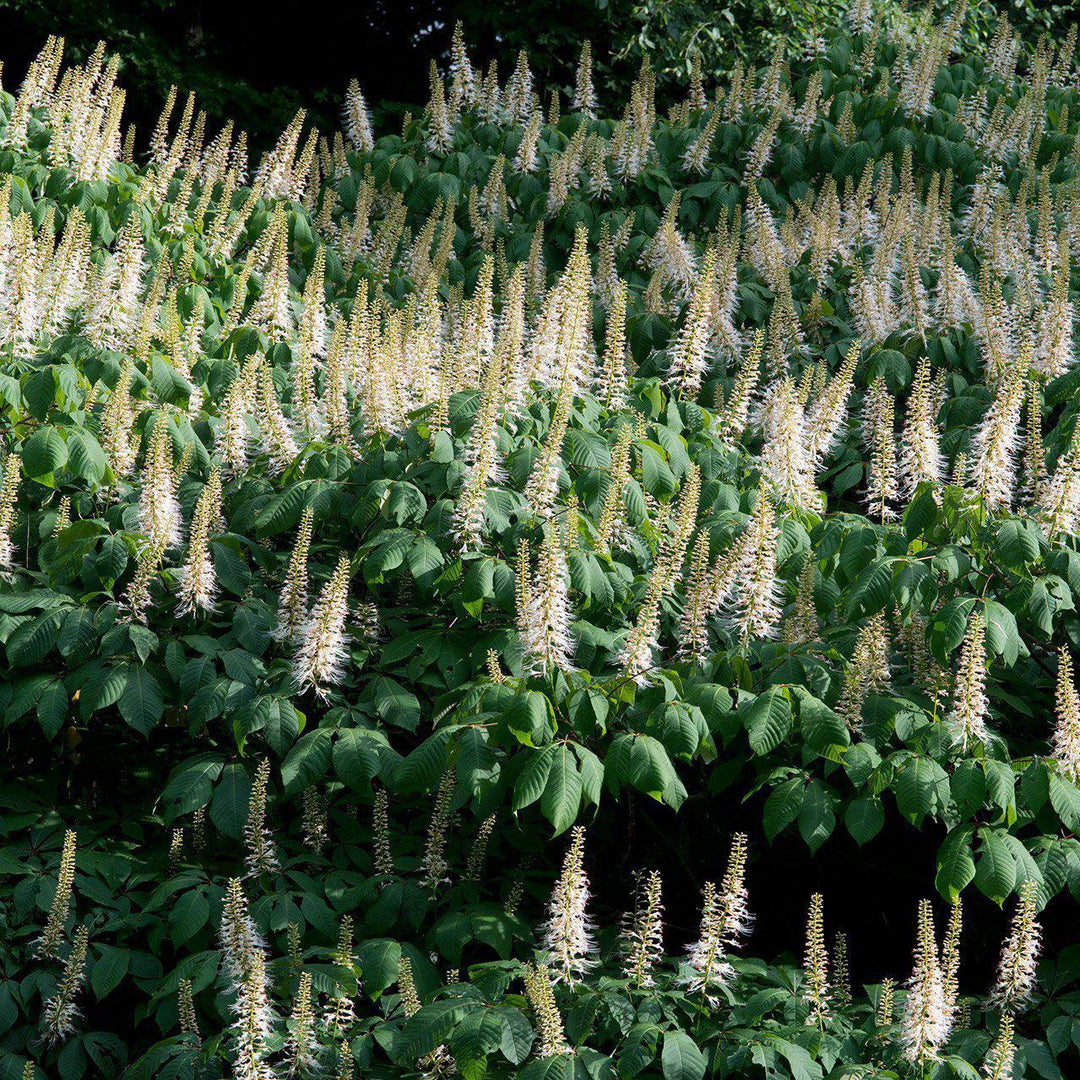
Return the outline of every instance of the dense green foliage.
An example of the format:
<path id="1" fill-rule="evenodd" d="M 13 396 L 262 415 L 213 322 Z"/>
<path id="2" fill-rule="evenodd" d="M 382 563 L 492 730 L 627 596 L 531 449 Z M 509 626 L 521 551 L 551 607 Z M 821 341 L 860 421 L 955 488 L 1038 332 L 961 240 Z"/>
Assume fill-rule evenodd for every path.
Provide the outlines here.
<path id="1" fill-rule="evenodd" d="M 688 988 L 684 961 L 665 960 L 648 987 L 626 977 L 606 910 L 599 967 L 554 997 L 575 1053 L 544 1054 L 544 1017 L 520 994 L 524 964 L 546 959 L 535 928 L 569 829 L 643 800 L 681 811 L 734 793 L 755 808 L 748 880 L 776 837 L 800 835 L 808 859 L 844 831 L 870 854 L 885 825 L 899 823 L 936 850 L 936 877 L 919 888 L 969 910 L 1067 907 L 1080 900 L 1080 722 L 1067 657 L 1080 646 L 1078 368 L 1071 364 L 1080 249 L 1080 104 L 1072 40 L 1029 56 L 1004 32 L 991 50 L 959 52 L 960 26 L 897 15 L 860 33 L 833 31 L 811 56 L 691 89 L 666 117 L 655 115 L 653 73 L 643 69 L 622 120 L 577 109 L 543 119 L 519 75 L 499 94 L 473 74 L 461 47 L 423 115 L 371 140 L 360 98 L 347 102 L 347 136 L 316 142 L 294 124 L 251 177 L 232 130 L 211 143 L 190 112 L 159 131 L 146 162 L 121 152 L 114 74 L 98 56 L 60 80 L 51 47 L 2 108 L 0 443 L 0 699 L 6 762 L 0 871 L 0 1076 L 21 1076 L 28 1055 L 50 1076 L 246 1076 L 230 1025 L 237 981 L 219 931 L 228 882 L 238 877 L 266 946 L 274 1007 L 284 1015 L 312 976 L 320 1065 L 341 1071 L 344 1042 L 365 1076 L 437 1071 L 439 1046 L 465 1076 L 745 1076 L 977 1076 L 1003 1013 L 960 974 L 963 1006 L 939 1060 L 909 1063 L 876 983 L 851 995 L 836 972 L 829 1009 L 815 1013 L 808 974 L 789 958 L 743 959 L 715 1002 Z M 1053 1080 L 1075 1068 L 1080 1037 L 1077 947 L 1052 941 L 1033 1008 L 1018 1012 L 1015 1075 Z M 51 1045 L 47 1009 L 78 971 L 79 925 L 90 933 L 81 1021 Z M 275 1019 L 261 1049 L 285 1075 L 287 1024 Z M 66 829 L 77 833 L 71 901 L 57 884 Z M 190 989 L 202 1037 L 177 1018 Z M 400 958 L 409 958 L 421 1006 L 411 1006 Z M 389 793 L 389 829 L 371 807 Z M 338 941 L 347 915 L 357 943 Z"/>

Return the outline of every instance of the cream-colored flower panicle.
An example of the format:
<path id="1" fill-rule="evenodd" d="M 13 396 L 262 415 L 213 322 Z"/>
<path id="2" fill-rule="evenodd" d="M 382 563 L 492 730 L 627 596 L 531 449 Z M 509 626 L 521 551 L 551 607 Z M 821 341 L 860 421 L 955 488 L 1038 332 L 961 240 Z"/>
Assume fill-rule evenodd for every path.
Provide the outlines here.
<path id="1" fill-rule="evenodd" d="M 424 886 L 433 893 L 443 884 L 449 880 L 449 866 L 446 856 L 447 839 L 453 816 L 452 807 L 456 784 L 456 772 L 452 766 L 443 773 L 435 798 L 431 818 L 429 822 L 421 864 Z"/>
<path id="2" fill-rule="evenodd" d="M 231 997 L 230 1010 L 233 1020 L 231 1027 L 234 1056 L 234 1075 L 240 1080 L 275 1080 L 269 1060 L 271 1052 L 270 1043 L 276 1019 L 269 1000 L 265 945 L 250 915 L 240 880 L 235 878 L 228 883 L 222 914 L 220 935 L 223 967 L 227 978 L 227 991 Z"/>
<path id="3" fill-rule="evenodd" d="M 563 1024 L 555 999 L 548 970 L 541 966 L 527 965 L 525 971 L 525 992 L 536 1021 L 539 1037 L 535 1052 L 537 1057 L 543 1059 L 567 1053 L 570 1049 L 566 1041 Z"/>
<path id="4" fill-rule="evenodd" d="M 939 961 L 932 908 L 929 900 L 922 900 L 919 906 L 918 923 L 912 975 L 907 985 L 907 993 L 900 1025 L 900 1042 L 905 1060 L 922 1065 L 936 1060 L 951 1031 L 952 1017 L 942 970 Z"/>
<path id="5" fill-rule="evenodd" d="M 503 369 L 500 359 L 490 360 L 485 370 L 481 386 L 481 402 L 470 433 L 465 453 L 466 472 L 453 517 L 453 529 L 462 548 L 468 550 L 479 547 L 483 543 L 484 531 L 485 502 L 489 486 L 500 478 L 501 472 L 498 455 L 498 425 L 504 404 L 503 381 Z"/>
<path id="6" fill-rule="evenodd" d="M 1041 486 L 1036 505 L 1038 513 L 1045 520 L 1048 537 L 1059 541 L 1064 537 L 1080 531 L 1080 438 L 1075 433 L 1070 447 L 1060 456 L 1052 474 Z"/>
<path id="7" fill-rule="evenodd" d="M 217 577 L 210 547 L 210 532 L 216 528 L 222 511 L 222 487 L 220 470 L 215 466 L 196 503 L 190 531 L 187 557 L 179 572 L 179 602 L 176 610 L 183 616 L 198 611 L 212 611 L 217 589 Z"/>
<path id="8" fill-rule="evenodd" d="M 68 829 L 65 833 L 55 891 L 44 931 L 35 944 L 35 955 L 41 959 L 56 958 L 63 938 L 73 896 L 76 855 L 76 831 Z"/>
<path id="9" fill-rule="evenodd" d="M 375 873 L 379 878 L 394 874 L 394 861 L 390 838 L 389 817 L 389 796 L 385 787 L 378 787 L 375 792 L 372 810 L 372 860 Z"/>
<path id="10" fill-rule="evenodd" d="M 540 550 L 538 566 L 534 576 L 530 570 L 528 544 L 523 541 L 518 552 L 517 624 L 521 638 L 526 669 L 532 674 L 539 675 L 554 669 L 565 670 L 571 668 L 574 649 L 571 624 L 572 613 L 569 595 L 569 573 L 566 548 L 559 528 L 553 521 L 546 528 Z"/>
<path id="11" fill-rule="evenodd" d="M 584 867 L 585 829 L 577 825 L 571 832 L 571 843 L 563 862 L 563 866 L 548 903 L 548 915 L 542 929 L 541 946 L 556 982 L 562 981 L 572 986 L 595 965 L 596 945 L 593 936 L 594 925 L 587 911 L 590 894 L 589 879 Z"/>
<path id="12" fill-rule="evenodd" d="M 743 642 L 758 638 L 770 638 L 776 636 L 783 614 L 783 601 L 777 579 L 777 554 L 780 531 L 774 520 L 775 510 L 768 497 L 759 490 L 757 505 L 739 549 L 737 560 L 730 566 L 730 589 L 724 602 L 728 625 Z"/>
<path id="13" fill-rule="evenodd" d="M 1074 681 L 1072 660 L 1067 648 L 1064 644 L 1059 652 L 1056 693 L 1056 710 L 1057 722 L 1052 738 L 1052 756 L 1062 774 L 1075 783 L 1080 782 L 1080 694 Z"/>
<path id="14" fill-rule="evenodd" d="M 300 693 L 312 688 L 319 697 L 328 697 L 330 687 L 341 681 L 344 676 L 348 655 L 349 638 L 345 628 L 348 612 L 348 597 L 351 562 L 349 554 L 343 553 L 330 579 L 324 587 L 310 614 L 299 630 L 297 648 L 292 667 L 293 680 Z"/>
<path id="15" fill-rule="evenodd" d="M 997 1036 L 992 1043 L 985 1062 L 983 1076 L 984 1080 L 1011 1080 L 1015 1053 L 1013 1016 L 1003 1015 L 1000 1021 Z"/>
<path id="16" fill-rule="evenodd" d="M 710 366 L 710 332 L 711 306 L 715 289 L 716 255 L 714 248 L 706 253 L 697 281 L 694 286 L 685 321 L 670 349 L 670 366 L 666 381 L 673 391 L 691 400 L 697 397 Z"/>
<path id="17" fill-rule="evenodd" d="M 829 958 L 825 942 L 823 903 L 823 894 L 816 893 L 812 896 L 807 918 L 804 963 L 804 994 L 809 1007 L 806 1024 L 823 1028 L 829 1016 L 832 1002 L 829 974 Z"/>
<path id="18" fill-rule="evenodd" d="M 867 473 L 867 501 L 869 514 L 881 523 L 896 518 L 895 504 L 899 496 L 896 455 L 895 414 L 895 401 L 881 377 L 872 382 L 868 390 L 863 422 L 863 435 L 869 457 Z"/>
<path id="19" fill-rule="evenodd" d="M 989 709 L 989 700 L 986 695 L 987 662 L 984 619 L 982 613 L 977 611 L 972 615 L 961 651 L 953 694 L 952 707 L 946 719 L 952 728 L 954 741 L 963 753 L 967 753 L 977 745 L 984 743 L 988 736 L 987 720 Z"/>
<path id="20" fill-rule="evenodd" d="M 749 931 L 752 920 L 747 908 L 745 883 L 746 835 L 735 834 L 727 868 L 719 890 L 712 882 L 706 882 L 699 934 L 688 950 L 685 973 L 679 978 L 691 993 L 699 993 L 714 1005 L 721 995 L 733 982 L 736 973 L 729 959 L 729 953 Z"/>
<path id="21" fill-rule="evenodd" d="M 933 373 L 928 360 L 924 358 L 919 363 L 909 398 L 902 437 L 899 467 L 904 493 L 909 499 L 920 483 L 927 483 L 936 487 L 942 483 L 945 475 L 945 460 L 941 451 L 937 421 L 938 401 L 934 389 Z"/>
<path id="22" fill-rule="evenodd" d="M 1012 920 L 1009 933 L 1002 950 L 995 985 L 990 997 L 991 1006 L 1007 1013 L 1021 1012 L 1029 1002 L 1034 991 L 1041 941 L 1041 928 L 1037 917 L 1039 888 L 1035 880 L 1028 880 L 1020 886 L 1018 902 Z"/>
<path id="23" fill-rule="evenodd" d="M 722 914 L 719 894 L 713 882 L 705 882 L 700 928 L 697 939 L 689 946 L 686 959 L 686 972 L 679 978 L 689 993 L 700 994 L 711 1004 L 718 1002 L 720 993 L 730 985 L 734 977 L 734 969 L 727 958 L 723 937 Z"/>
<path id="24" fill-rule="evenodd" d="M 267 801 L 270 773 L 270 762 L 264 758 L 258 765 L 250 794 L 247 819 L 244 830 L 244 839 L 246 850 L 245 860 L 248 868 L 248 876 L 257 876 L 264 873 L 275 873 L 280 867 L 271 833 L 266 824 Z"/>
<path id="25" fill-rule="evenodd" d="M 275 639 L 281 641 L 294 639 L 307 616 L 308 594 L 308 554 L 313 531 L 314 509 L 308 505 L 302 513 L 296 538 L 289 558 L 284 581 L 279 592 L 277 622 L 272 633 Z"/>
<path id="26" fill-rule="evenodd" d="M 1003 373 L 997 386 L 994 399 L 972 440 L 971 484 L 992 510 L 1008 509 L 1012 503 L 1015 485 L 1022 405 L 1026 393 L 1031 351 L 1029 346 Z"/>
<path id="27" fill-rule="evenodd" d="M 201 1037 L 196 1010 L 193 989 L 191 979 L 183 978 L 179 980 L 177 992 L 177 1002 L 178 1022 L 182 1034 L 193 1036 L 198 1041 Z"/>
<path id="28" fill-rule="evenodd" d="M 58 985 L 52 996 L 46 1001 L 41 1018 L 42 1038 L 46 1045 L 53 1046 L 65 1041 L 75 1033 L 75 1025 L 81 1014 L 75 1000 L 84 980 L 88 945 L 88 928 L 84 925 L 78 927 Z"/>
<path id="29" fill-rule="evenodd" d="M 0 571 L 10 568 L 14 563 L 15 546 L 13 540 L 16 502 L 21 470 L 21 459 L 14 453 L 9 453 L 0 462 Z"/>
<path id="30" fill-rule="evenodd" d="M 649 872 L 637 885 L 635 910 L 629 913 L 621 938 L 622 968 L 624 975 L 638 988 L 651 987 L 655 982 L 654 973 L 663 958 L 663 918 L 662 883 L 660 873 L 654 870 Z"/>
<path id="31" fill-rule="evenodd" d="M 748 908 L 748 893 L 745 883 L 748 837 L 742 833 L 736 833 L 732 839 L 727 866 L 721 884 L 719 899 L 720 931 L 722 941 L 726 949 L 733 949 L 748 936 L 752 928 L 754 919 Z"/>
<path id="32" fill-rule="evenodd" d="M 317 1052 L 319 1048 L 316 1034 L 312 1002 L 312 976 L 310 972 L 305 971 L 300 974 L 298 987 L 289 1024 L 289 1035 L 285 1048 L 289 1075 L 310 1075 L 318 1071 Z"/>
<path id="33" fill-rule="evenodd" d="M 149 440 L 144 468 L 142 489 L 139 502 L 139 525 L 152 547 L 160 544 L 166 549 L 176 546 L 180 543 L 182 528 L 182 512 L 176 496 L 176 481 L 172 456 L 172 439 L 167 418 L 164 414 L 157 414 Z"/>
<path id="34" fill-rule="evenodd" d="M 457 1073 L 457 1065 L 445 1044 L 440 1044 L 417 1060 L 416 1066 L 424 1080 L 435 1080 Z M 403 1011 L 410 1018 L 420 1011 L 421 1003 L 415 982 L 411 958 L 402 954 L 398 967 L 398 980 Z"/>
<path id="35" fill-rule="evenodd" d="M 890 686 L 890 641 L 884 615 L 880 613 L 873 617 L 859 630 L 850 662 L 844 672 L 841 694 L 836 709 L 851 730 L 861 729 L 863 706 L 869 694 L 880 692 Z"/>
<path id="36" fill-rule="evenodd" d="M 765 403 L 762 410 L 762 425 L 765 441 L 761 459 L 762 473 L 777 504 L 815 513 L 823 508 L 824 498 L 816 486 L 814 476 L 814 463 L 809 450 L 809 435 L 806 416 L 797 384 L 789 377 L 785 377 L 770 385 L 764 396 Z"/>
<path id="37" fill-rule="evenodd" d="M 344 108 L 344 119 L 345 133 L 354 148 L 361 152 L 370 151 L 374 145 L 374 139 L 368 107 L 357 80 L 353 79 L 350 83 L 345 97 Z"/>

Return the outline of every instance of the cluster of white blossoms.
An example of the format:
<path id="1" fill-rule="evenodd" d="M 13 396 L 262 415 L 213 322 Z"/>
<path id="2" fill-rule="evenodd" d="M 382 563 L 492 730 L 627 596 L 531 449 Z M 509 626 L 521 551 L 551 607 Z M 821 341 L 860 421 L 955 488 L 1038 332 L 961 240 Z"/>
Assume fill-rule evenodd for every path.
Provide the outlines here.
<path id="1" fill-rule="evenodd" d="M 1080 695 L 1073 679 L 1073 663 L 1066 646 L 1062 646 L 1059 655 L 1056 692 L 1056 709 L 1057 721 L 1052 740 L 1052 755 L 1063 775 L 1075 783 L 1080 781 Z"/>
<path id="2" fill-rule="evenodd" d="M 228 990 L 231 996 L 232 1030 L 235 1051 L 234 1070 L 238 1080 L 273 1080 L 274 1073 L 269 1060 L 271 1053 L 270 1042 L 277 1019 L 269 999 L 269 987 L 266 969 L 266 946 L 251 917 L 240 880 L 235 878 L 229 881 L 222 913 L 220 934 L 222 961 L 228 980 Z"/>
<path id="3" fill-rule="evenodd" d="M 69 954 L 64 964 L 63 972 L 55 991 L 45 1003 L 41 1018 L 42 1038 L 47 1045 L 55 1045 L 66 1041 L 76 1030 L 75 1025 L 81 1013 L 75 1000 L 85 978 L 88 942 L 88 929 L 84 924 L 76 929 Z"/>
<path id="4" fill-rule="evenodd" d="M 986 694 L 987 664 L 984 617 L 981 611 L 976 611 L 971 616 L 961 650 L 953 694 L 952 706 L 946 718 L 952 729 L 954 741 L 965 754 L 974 746 L 985 742 L 989 733 L 986 721 L 989 713 L 989 700 Z"/>
<path id="5" fill-rule="evenodd" d="M 660 965 L 663 955 L 663 920 L 662 881 L 659 872 L 653 870 L 637 883 L 635 909 L 627 913 L 620 938 L 620 948 L 623 955 L 622 964 L 624 975 L 640 988 L 650 987 L 655 984 L 654 971 Z"/>
<path id="6" fill-rule="evenodd" d="M 952 1029 L 954 1018 L 954 1006 L 950 1001 L 945 972 L 939 955 L 932 908 L 929 900 L 922 900 L 919 907 L 913 970 L 907 986 L 907 993 L 900 1025 L 900 1041 L 905 1059 L 922 1064 L 936 1060 Z"/>
<path id="7" fill-rule="evenodd" d="M 1001 955 L 995 985 L 989 1001 L 992 1006 L 1006 1012 L 1017 1012 L 1028 1003 L 1034 989 L 1041 942 L 1041 928 L 1037 918 L 1039 891 L 1037 882 L 1029 879 L 1020 886 L 1019 899 Z"/>
<path id="8" fill-rule="evenodd" d="M 737 833 L 733 839 L 726 872 L 719 888 L 706 881 L 699 934 L 688 948 L 684 969 L 678 978 L 690 993 L 701 994 L 711 1005 L 719 1001 L 719 992 L 731 985 L 735 972 L 728 957 L 731 950 L 739 944 L 749 932 L 752 922 L 747 905 L 745 881 L 747 837 Z"/>
<path id="9" fill-rule="evenodd" d="M 806 1024 L 823 1028 L 829 1015 L 833 999 L 830 982 L 828 949 L 825 942 L 824 901 L 822 894 L 816 893 L 812 895 L 807 918 L 803 968 L 805 983 L 804 995 L 808 1006 Z"/>
<path id="10" fill-rule="evenodd" d="M 217 587 L 217 577 L 210 546 L 210 533 L 218 529 L 222 505 L 222 487 L 220 470 L 215 467 L 197 500 L 190 531 L 186 558 L 179 571 L 177 612 L 182 615 L 213 610 Z"/>
<path id="11" fill-rule="evenodd" d="M 544 966 L 527 966 L 524 979 L 526 996 L 535 1017 L 539 1036 L 535 1052 L 538 1058 L 543 1059 L 567 1053 L 569 1048 L 555 998 L 549 971 Z"/>
<path id="12" fill-rule="evenodd" d="M 433 1080 L 453 1074 L 457 1072 L 456 1062 L 444 1044 L 439 1044 L 434 1049 L 420 1057 L 417 1063 L 417 1068 L 424 1080 Z M 420 1011 L 421 1005 L 414 978 L 411 959 L 406 955 L 401 955 L 398 966 L 398 982 L 401 994 L 403 1010 L 407 1018 L 414 1016 Z"/>
<path id="13" fill-rule="evenodd" d="M 275 873 L 281 868 L 271 832 L 266 823 L 267 805 L 270 771 L 270 761 L 264 758 L 257 767 L 249 798 L 247 817 L 244 828 L 245 860 L 249 877 Z"/>
<path id="14" fill-rule="evenodd" d="M 0 528 L 0 572 L 5 571 L 13 565 L 15 554 L 15 547 L 12 537 L 18 488 L 21 472 L 21 460 L 17 454 L 7 454 L 0 463 Z"/>
<path id="15" fill-rule="evenodd" d="M 594 924 L 587 910 L 590 895 L 589 880 L 584 867 L 585 829 L 577 825 L 571 833 L 571 843 L 563 862 L 562 871 L 555 885 L 548 904 L 547 918 L 542 928 L 541 947 L 553 981 L 573 985 L 595 966 L 597 949 L 593 934 Z"/>
<path id="16" fill-rule="evenodd" d="M 344 674 L 348 655 L 349 638 L 346 628 L 351 559 L 344 552 L 339 558 L 336 568 L 297 633 L 297 646 L 292 668 L 294 682 L 298 690 L 313 689 L 317 695 L 326 696 L 331 686 L 341 681 Z"/>

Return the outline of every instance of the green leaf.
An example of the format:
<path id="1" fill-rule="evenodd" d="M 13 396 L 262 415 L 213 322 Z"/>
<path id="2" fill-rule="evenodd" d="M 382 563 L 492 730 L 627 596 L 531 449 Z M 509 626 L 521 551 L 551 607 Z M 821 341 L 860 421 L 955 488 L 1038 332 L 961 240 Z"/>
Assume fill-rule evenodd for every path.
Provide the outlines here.
<path id="1" fill-rule="evenodd" d="M 883 610 L 890 598 L 892 585 L 892 559 L 884 558 L 873 563 L 862 571 L 849 590 L 846 599 L 846 609 L 849 620 L 862 619 Z"/>
<path id="2" fill-rule="evenodd" d="M 52 611 L 24 623 L 17 628 L 7 641 L 6 649 L 9 662 L 13 667 L 27 667 L 38 663 L 49 653 L 56 641 L 58 632 L 65 615 L 63 611 Z"/>
<path id="3" fill-rule="evenodd" d="M 552 733 L 553 724 L 549 718 L 549 707 L 547 697 L 538 691 L 527 690 L 523 693 L 512 695 L 506 700 L 503 715 L 507 727 L 520 742 L 529 746 L 541 746 L 549 740 Z"/>
<path id="4" fill-rule="evenodd" d="M 1062 776 L 1057 771 L 1051 771 L 1049 779 L 1049 796 L 1052 807 L 1068 830 L 1072 832 L 1080 832 L 1080 790 L 1077 785 Z"/>
<path id="5" fill-rule="evenodd" d="M 250 587 L 252 579 L 252 574 L 243 557 L 231 544 L 215 541 L 211 545 L 215 570 L 219 581 L 223 588 L 237 596 L 244 596 Z"/>
<path id="6" fill-rule="evenodd" d="M 108 471 L 108 460 L 101 446 L 91 433 L 83 429 L 73 429 L 69 435 L 67 446 L 68 457 L 67 462 L 69 470 L 77 476 L 87 480 L 93 485 L 99 485 Z"/>
<path id="7" fill-rule="evenodd" d="M 392 678 L 385 676 L 377 676 L 372 683 L 372 693 L 377 711 L 384 721 L 395 726 L 403 728 L 411 732 L 416 730 L 420 717 L 420 706 L 417 697 Z"/>
<path id="8" fill-rule="evenodd" d="M 960 762 L 951 779 L 951 792 L 959 812 L 967 818 L 983 806 L 987 789 L 986 776 L 978 762 L 969 760 Z"/>
<path id="9" fill-rule="evenodd" d="M 479 797 L 496 783 L 500 772 L 500 766 L 494 752 L 489 744 L 489 733 L 479 726 L 468 725 L 463 729 L 457 739 L 457 751 L 454 763 L 460 788 L 473 797 Z"/>
<path id="10" fill-rule="evenodd" d="M 328 728 L 319 728 L 304 734 L 291 749 L 282 764 L 281 771 L 285 795 L 292 795 L 323 779 L 329 770 L 332 750 L 332 734 Z"/>
<path id="11" fill-rule="evenodd" d="M 1026 652 L 1020 637 L 1015 615 L 1007 608 L 993 600 L 986 600 L 983 605 L 986 633 L 986 646 L 991 653 L 1002 657 L 1006 665 L 1011 666 L 1016 663 L 1021 651 Z"/>
<path id="12" fill-rule="evenodd" d="M 452 729 L 445 728 L 437 730 L 425 740 L 403 760 L 394 773 L 394 782 L 405 791 L 416 791 L 427 790 L 434 786 L 447 767 L 447 756 L 446 745 Z"/>
<path id="13" fill-rule="evenodd" d="M 362 943 L 358 950 L 358 960 L 363 973 L 365 992 L 376 999 L 385 989 L 397 982 L 398 968 L 402 950 L 398 942 L 388 939 L 374 939 Z"/>
<path id="14" fill-rule="evenodd" d="M 873 839 L 880 831 L 884 824 L 884 809 L 880 799 L 871 795 L 863 795 L 852 800 L 845 813 L 844 824 L 857 844 L 861 846 Z"/>
<path id="15" fill-rule="evenodd" d="M 338 731 L 332 754 L 334 770 L 337 776 L 353 790 L 363 790 L 370 788 L 370 781 L 378 772 L 379 758 L 376 749 L 377 743 L 373 735 L 362 729 L 343 729 Z"/>
<path id="16" fill-rule="evenodd" d="M 162 798 L 174 804 L 173 810 L 176 815 L 184 815 L 207 805 L 211 798 L 213 782 L 220 776 L 224 762 L 218 754 L 206 753 L 188 759 L 174 769 L 162 793 Z"/>
<path id="17" fill-rule="evenodd" d="M 122 664 L 110 666 L 98 662 L 91 671 L 80 689 L 80 714 L 83 719 L 88 719 L 98 711 L 106 708 L 117 702 L 127 686 L 129 664 Z"/>
<path id="18" fill-rule="evenodd" d="M 794 688 L 798 704 L 800 724 L 806 742 L 810 749 L 832 760 L 838 760 L 844 748 L 850 746 L 850 734 L 842 718 L 834 711 L 817 698 L 798 687 Z"/>
<path id="19" fill-rule="evenodd" d="M 97 1001 L 103 999 L 117 986 L 128 971 L 131 957 L 131 949 L 107 945 L 103 945 L 90 973 L 90 983 Z"/>
<path id="20" fill-rule="evenodd" d="M 805 781 L 800 777 L 783 783 L 772 792 L 766 801 L 763 818 L 763 826 L 770 844 L 779 833 L 796 820 L 801 810 L 805 795 Z"/>
<path id="21" fill-rule="evenodd" d="M 990 828 L 981 828 L 979 832 L 980 852 L 974 879 L 977 888 L 1000 906 L 1013 890 L 1016 883 L 1016 865 L 1008 846 L 1000 834 Z"/>
<path id="22" fill-rule="evenodd" d="M 816 851 L 832 833 L 835 827 L 835 816 L 831 794 L 824 784 L 812 779 L 807 785 L 798 818 L 799 830 L 804 841 L 812 852 Z"/>
<path id="23" fill-rule="evenodd" d="M 38 479 L 47 477 L 59 470 L 68 461 L 68 449 L 63 438 L 58 429 L 50 425 L 45 425 L 33 433 L 23 446 L 21 455 L 24 474 L 29 478 Z"/>
<path id="24" fill-rule="evenodd" d="M 554 827 L 554 836 L 562 833 L 573 824 L 577 817 L 580 806 L 582 793 L 582 781 L 576 757 L 568 744 L 562 743 L 552 748 L 552 759 L 547 781 L 541 799 L 541 810 Z"/>
<path id="25" fill-rule="evenodd" d="M 210 808 L 210 817 L 216 827 L 225 835 L 235 840 L 240 839 L 247 816 L 252 782 L 246 770 L 239 762 L 231 762 L 224 767 L 219 781 L 215 788 Z"/>
<path id="26" fill-rule="evenodd" d="M 972 834 L 970 826 L 950 831 L 938 852 L 935 885 L 941 895 L 951 903 L 955 902 L 964 888 L 975 878 L 976 868 L 970 845 Z"/>
<path id="27" fill-rule="evenodd" d="M 527 1057 L 532 1047 L 535 1037 L 535 1032 L 525 1016 L 516 1009 L 507 1007 L 497 1007 L 495 1011 L 499 1018 L 502 1030 L 500 1042 L 500 1052 L 512 1065 L 520 1065 Z"/>
<path id="28" fill-rule="evenodd" d="M 145 736 L 149 733 L 163 714 L 164 708 L 161 686 L 155 677 L 143 667 L 132 666 L 129 669 L 125 688 L 118 705 L 120 713 L 130 726 Z"/>
<path id="29" fill-rule="evenodd" d="M 210 906 L 206 896 L 201 888 L 192 888 L 181 894 L 172 906 L 168 915 L 170 937 L 175 945 L 181 945 L 188 941 L 208 922 L 210 914 Z"/>
<path id="30" fill-rule="evenodd" d="M 937 802 L 937 790 L 939 781 L 943 778 L 947 781 L 947 777 L 936 763 L 925 757 L 913 756 L 901 771 L 895 785 L 895 791 L 898 807 L 901 813 L 913 823 L 918 824 L 935 809 Z"/>
<path id="31" fill-rule="evenodd" d="M 1008 567 L 1019 568 L 1038 559 L 1040 553 L 1039 532 L 1037 527 L 1033 522 L 1013 519 L 1003 522 L 998 529 L 994 544 L 995 559 Z"/>
<path id="32" fill-rule="evenodd" d="M 47 738 L 52 739 L 59 732 L 68 716 L 69 708 L 69 700 L 65 686 L 61 681 L 55 680 L 42 691 L 37 703 L 36 712 L 38 720 Z"/>
<path id="33" fill-rule="evenodd" d="M 512 803 L 512 807 L 515 812 L 522 809 L 538 800 L 545 791 L 554 759 L 554 746 L 549 746 L 527 757 L 515 783 Z"/>
<path id="34" fill-rule="evenodd" d="M 760 755 L 767 753 L 779 746 L 792 728 L 792 714 L 790 698 L 786 689 L 782 687 L 771 687 L 752 701 L 744 713 L 743 723 L 748 733 L 750 745 L 755 754 Z"/>
<path id="35" fill-rule="evenodd" d="M 677 1030 L 669 1030 L 664 1033 L 661 1061 L 664 1080 L 701 1080 L 705 1073 L 707 1064 L 705 1057 L 692 1038 L 684 1032 Z"/>

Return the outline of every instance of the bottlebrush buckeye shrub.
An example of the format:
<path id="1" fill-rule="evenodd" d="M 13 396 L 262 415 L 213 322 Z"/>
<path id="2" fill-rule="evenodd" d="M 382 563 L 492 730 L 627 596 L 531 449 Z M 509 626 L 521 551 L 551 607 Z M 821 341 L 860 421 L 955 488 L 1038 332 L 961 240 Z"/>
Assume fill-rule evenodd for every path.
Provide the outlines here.
<path id="1" fill-rule="evenodd" d="M 525 56 L 507 81 L 473 68 L 461 35 L 425 109 L 377 138 L 358 85 L 348 89 L 342 133 L 308 132 L 302 115 L 253 163 L 240 132 L 209 132 L 195 102 L 172 95 L 145 149 L 124 126 L 115 59 L 66 68 L 52 40 L 1 109 L 0 705 L 5 735 L 1 1075 L 130 1076 L 445 1075 L 665 1076 L 1066 1075 L 1076 1062 L 1076 949 L 1053 952 L 1039 973 L 1042 910 L 1080 897 L 1080 704 L 1071 659 L 1080 642 L 1078 370 L 1073 361 L 1080 202 L 1076 36 L 1038 44 L 1022 72 L 1007 22 L 986 55 L 956 55 L 963 13 L 881 16 L 861 2 L 820 50 L 711 87 L 699 76 L 663 118 L 646 67 L 622 110 L 605 117 L 591 90 L 588 49 L 571 99 L 541 103 Z M 804 963 L 745 959 L 751 911 L 743 876 L 788 831 L 815 853 L 841 828 L 861 846 L 903 824 L 937 854 L 910 920 L 911 970 L 857 989 L 822 893 L 809 894 Z M 696 929 L 665 929 L 662 878 L 643 866 L 622 932 L 591 899 L 584 835 L 577 830 L 548 907 L 541 906 L 558 868 L 526 865 L 547 839 L 645 800 L 688 810 L 735 791 L 761 810 L 755 836 L 737 838 L 728 872 L 702 870 Z M 971 909 L 1003 904 L 1010 917 L 995 985 L 964 986 L 960 895 Z"/>

